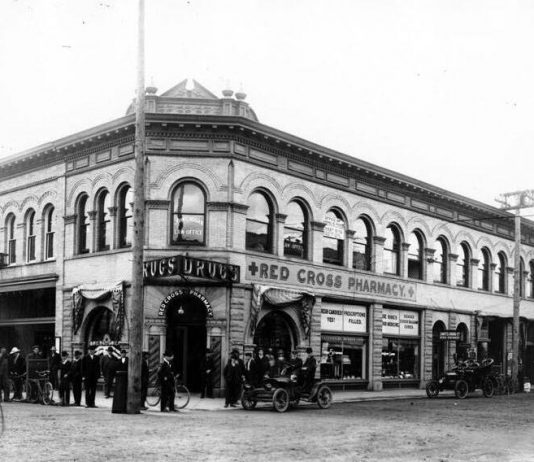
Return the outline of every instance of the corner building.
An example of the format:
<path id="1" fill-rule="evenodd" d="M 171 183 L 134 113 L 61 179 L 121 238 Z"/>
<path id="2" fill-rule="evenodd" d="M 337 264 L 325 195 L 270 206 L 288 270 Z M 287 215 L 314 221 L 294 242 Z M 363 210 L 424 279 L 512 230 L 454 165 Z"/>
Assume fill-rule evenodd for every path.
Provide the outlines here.
<path id="1" fill-rule="evenodd" d="M 492 357 L 505 373 L 509 369 L 512 340 L 513 216 L 497 209 L 329 149 L 261 124 L 242 93 L 224 92 L 220 99 L 194 80 L 190 86 L 184 81 L 161 95 L 148 87 L 146 102 L 146 219 L 144 313 L 144 345 L 154 369 L 166 348 L 174 350 L 177 364 L 192 391 L 199 389 L 199 364 L 207 346 L 215 352 L 215 389 L 225 388 L 221 370 L 232 348 L 245 352 L 257 346 L 288 352 L 312 347 L 320 365 L 316 373 L 337 388 L 380 390 L 386 387 L 419 387 L 446 368 L 458 357 Z M 35 343 L 70 350 L 110 344 L 128 348 L 127 313 L 131 306 L 131 240 L 134 163 L 134 116 L 132 105 L 124 117 L 4 159 L 0 166 L 0 343 L 28 350 Z M 534 222 L 523 220 L 520 351 L 525 375 L 534 377 Z"/>

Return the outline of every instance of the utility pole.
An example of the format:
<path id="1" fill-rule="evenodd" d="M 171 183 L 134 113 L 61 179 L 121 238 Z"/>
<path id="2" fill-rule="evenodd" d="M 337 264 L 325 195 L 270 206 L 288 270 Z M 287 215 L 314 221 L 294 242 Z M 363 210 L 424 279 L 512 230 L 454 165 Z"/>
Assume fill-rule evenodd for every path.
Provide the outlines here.
<path id="1" fill-rule="evenodd" d="M 143 337 L 144 304 L 143 271 L 145 215 L 144 166 L 145 156 L 145 87 L 144 64 L 144 0 L 139 0 L 138 23 L 138 46 L 136 116 L 135 123 L 135 165 L 134 188 L 133 232 L 132 255 L 132 287 L 131 304 L 128 314 L 130 352 L 129 356 L 127 398 L 127 414 L 140 414 L 141 401 L 141 372 Z"/>
<path id="2" fill-rule="evenodd" d="M 521 269 L 521 209 L 534 207 L 534 190 L 523 190 L 514 192 L 501 194 L 500 198 L 495 200 L 500 203 L 502 210 L 515 211 L 515 229 L 514 233 L 515 239 L 514 266 L 513 314 L 512 347 L 512 380 L 514 390 L 518 390 L 518 387 L 522 385 L 518 383 L 519 335 L 519 323 L 521 295 L 520 291 L 522 278 Z"/>

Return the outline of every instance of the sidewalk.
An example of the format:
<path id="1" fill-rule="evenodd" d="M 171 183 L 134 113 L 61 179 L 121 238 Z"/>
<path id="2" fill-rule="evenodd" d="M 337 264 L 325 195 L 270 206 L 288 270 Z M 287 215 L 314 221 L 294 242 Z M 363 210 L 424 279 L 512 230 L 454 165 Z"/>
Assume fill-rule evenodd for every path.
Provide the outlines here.
<path id="1" fill-rule="evenodd" d="M 377 392 L 357 390 L 353 391 L 333 391 L 333 403 L 373 401 L 386 400 L 415 399 L 426 398 L 425 390 L 419 389 L 388 389 Z M 202 411 L 232 411 L 243 408 L 239 406 L 235 408 L 230 407 L 224 408 L 224 398 L 208 398 L 200 399 L 200 394 L 192 394 L 189 404 L 181 412 Z M 111 410 L 113 398 L 106 399 L 101 391 L 97 391 L 95 402 L 98 407 Z M 146 412 L 160 412 L 159 403 L 158 406 L 152 407 Z M 301 405 L 313 405 L 303 401 Z M 270 405 L 267 403 L 261 403 L 260 405 Z M 84 401 L 82 396 L 82 403 Z"/>

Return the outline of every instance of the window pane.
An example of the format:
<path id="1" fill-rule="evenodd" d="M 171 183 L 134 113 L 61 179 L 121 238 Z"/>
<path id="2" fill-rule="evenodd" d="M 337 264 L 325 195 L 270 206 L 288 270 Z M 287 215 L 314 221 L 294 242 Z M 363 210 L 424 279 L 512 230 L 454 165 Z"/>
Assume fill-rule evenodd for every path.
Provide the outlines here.
<path id="1" fill-rule="evenodd" d="M 205 206 L 205 200 L 203 192 L 197 185 L 190 183 L 185 183 L 178 186 L 174 196 L 174 213 L 195 214 L 204 214 Z"/>
<path id="2" fill-rule="evenodd" d="M 388 227 L 385 233 L 384 254 L 384 272 L 394 274 L 399 274 L 399 240 L 397 234 L 392 227 Z"/>
<path id="3" fill-rule="evenodd" d="M 339 214 L 331 210 L 326 213 L 324 223 L 325 221 L 325 226 L 323 236 L 323 261 L 326 263 L 330 263 L 339 265 L 343 264 L 344 245 L 343 245 L 345 237 L 345 223 Z"/>
<path id="4" fill-rule="evenodd" d="M 84 253 L 88 252 L 87 243 L 87 229 L 89 225 L 89 217 L 86 209 L 86 205 L 88 196 L 84 196 L 80 198 L 78 205 L 78 214 L 77 218 L 78 222 L 78 253 Z"/>
<path id="5" fill-rule="evenodd" d="M 110 195 L 106 190 L 100 194 L 98 201 L 98 208 L 97 212 L 99 229 L 98 230 L 98 250 L 101 251 L 110 249 L 112 240 L 111 231 L 111 226 L 109 210 L 111 206 L 111 199 Z"/>
<path id="6" fill-rule="evenodd" d="M 479 262 L 478 267 L 479 277 L 478 288 L 481 290 L 489 290 L 489 256 L 488 252 L 483 248 L 479 255 Z"/>
<path id="7" fill-rule="evenodd" d="M 272 215 L 270 206 L 265 196 L 260 193 L 254 193 L 250 195 L 248 203 L 249 207 L 247 212 L 246 229 L 246 248 L 250 250 L 265 252 L 271 252 L 272 248 L 271 244 L 272 240 L 271 232 L 272 226 Z"/>
<path id="8" fill-rule="evenodd" d="M 119 247 L 128 247 L 132 245 L 133 227 L 133 218 L 132 205 L 134 200 L 133 195 L 133 190 L 129 187 L 125 187 L 121 192 L 120 196 L 119 211 Z"/>
<path id="9" fill-rule="evenodd" d="M 411 233 L 409 240 L 408 261 L 408 277 L 415 279 L 422 279 L 422 251 L 421 244 L 419 236 L 415 233 Z"/>
<path id="10" fill-rule="evenodd" d="M 361 337 L 356 337 L 340 336 L 335 342 L 330 339 L 329 341 L 323 340 L 321 346 L 321 358 L 320 373 L 322 379 L 357 380 L 363 380 L 367 379 L 367 347 L 368 339 Z"/>
<path id="11" fill-rule="evenodd" d="M 177 188 L 173 198 L 173 206 L 172 239 L 173 243 L 203 244 L 205 241 L 205 197 L 201 188 L 194 184 L 190 183 L 183 183 Z M 128 221 L 132 221 L 131 216 Z"/>
<path id="12" fill-rule="evenodd" d="M 434 281 L 437 282 L 446 283 L 447 279 L 447 263 L 446 259 L 447 257 L 446 252 L 446 248 L 443 242 L 439 239 L 435 242 L 434 264 L 433 262 L 434 270 Z"/>
<path id="13" fill-rule="evenodd" d="M 355 234 L 353 244 L 353 268 L 361 270 L 371 270 L 371 239 L 372 237 L 367 225 L 363 219 L 357 219 L 354 228 Z"/>
<path id="14" fill-rule="evenodd" d="M 417 379 L 419 376 L 419 340 L 414 340 L 383 337 L 382 360 L 382 377 L 393 379 Z"/>
<path id="15" fill-rule="evenodd" d="M 247 218 L 262 222 L 264 223 L 268 223 L 271 214 L 270 210 L 269 205 L 266 199 L 262 194 L 258 193 L 253 193 L 249 198 L 248 204 L 249 208 L 247 212 Z"/>
<path id="16" fill-rule="evenodd" d="M 469 263 L 469 253 L 466 246 L 463 244 L 461 244 L 458 249 L 458 256 L 456 268 L 457 285 L 459 286 L 468 287 Z"/>
<path id="17" fill-rule="evenodd" d="M 302 258 L 306 257 L 305 253 L 306 221 L 305 215 L 301 206 L 295 202 L 291 202 L 288 206 L 288 213 L 284 229 L 284 255 Z"/>

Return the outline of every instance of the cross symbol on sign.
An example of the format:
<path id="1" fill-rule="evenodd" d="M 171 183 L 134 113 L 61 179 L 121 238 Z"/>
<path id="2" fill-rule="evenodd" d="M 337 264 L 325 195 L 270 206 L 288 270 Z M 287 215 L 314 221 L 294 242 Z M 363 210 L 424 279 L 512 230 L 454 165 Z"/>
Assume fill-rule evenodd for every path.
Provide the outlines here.
<path id="1" fill-rule="evenodd" d="M 259 268 L 254 261 L 248 266 L 248 269 L 252 276 L 256 276 L 255 275 L 259 269 Z"/>

